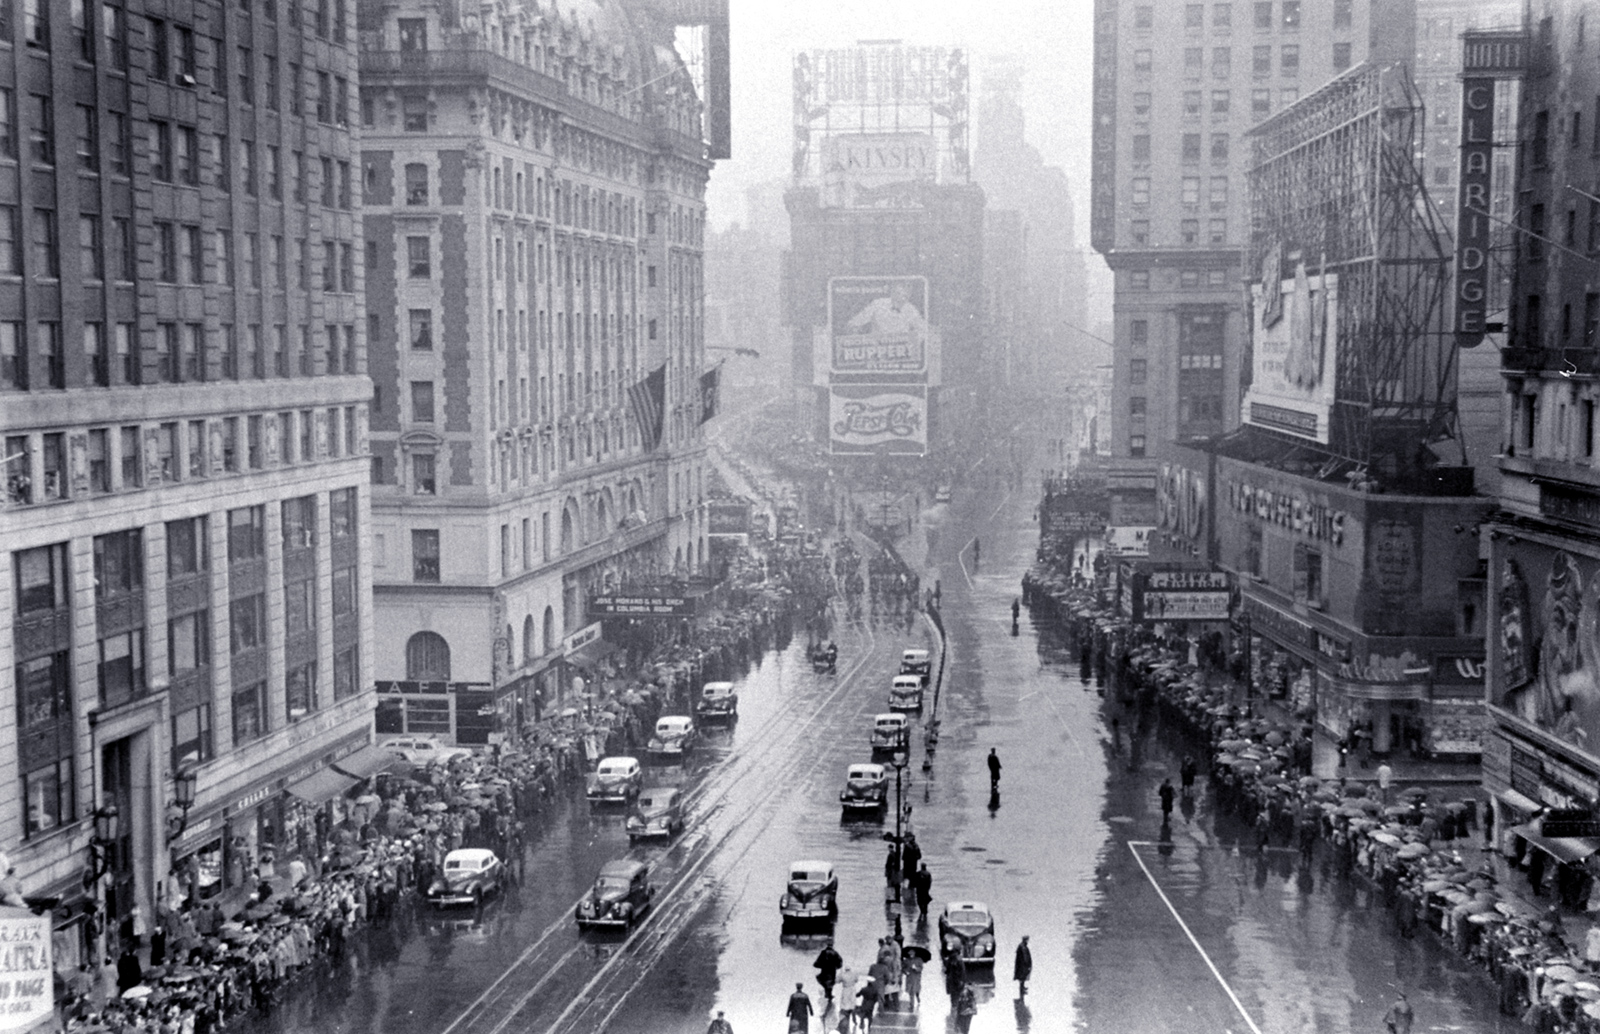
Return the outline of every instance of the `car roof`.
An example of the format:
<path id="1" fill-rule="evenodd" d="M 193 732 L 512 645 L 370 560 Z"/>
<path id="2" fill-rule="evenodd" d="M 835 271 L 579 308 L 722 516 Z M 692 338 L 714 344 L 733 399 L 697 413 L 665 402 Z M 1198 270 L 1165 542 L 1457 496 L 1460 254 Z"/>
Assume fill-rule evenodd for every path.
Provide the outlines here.
<path id="1" fill-rule="evenodd" d="M 882 775 L 885 767 L 880 764 L 870 763 L 856 763 L 850 765 L 848 771 L 850 775 L 863 774 L 869 774 Z"/>
<path id="2" fill-rule="evenodd" d="M 640 861 L 622 859 L 609 862 L 602 866 L 599 875 L 603 877 L 622 877 L 631 879 L 640 872 L 648 870 L 648 865 Z"/>
<path id="3" fill-rule="evenodd" d="M 875 717 L 875 724 L 906 724 L 909 720 L 905 715 L 897 712 L 878 713 Z"/>
<path id="4" fill-rule="evenodd" d="M 810 873 L 824 873 L 831 875 L 833 871 L 833 863 L 820 860 L 798 860 L 790 863 L 789 868 L 790 872 L 799 871 Z"/>
<path id="5" fill-rule="evenodd" d="M 675 725 L 687 726 L 692 724 L 692 720 L 689 716 L 672 715 L 659 717 L 656 728 L 660 728 Z"/>
<path id="6" fill-rule="evenodd" d="M 893 685 L 910 684 L 921 685 L 921 680 L 920 676 L 914 674 L 907 673 L 903 674 L 898 674 L 893 677 Z"/>
<path id="7" fill-rule="evenodd" d="M 903 659 L 914 657 L 925 658 L 929 655 L 929 651 L 925 649 L 905 649 L 902 654 Z"/>
<path id="8" fill-rule="evenodd" d="M 480 865 L 485 861 L 495 857 L 492 850 L 480 848 L 463 848 L 450 851 L 446 856 L 446 866 L 451 860 L 466 861 L 472 861 Z"/>
<path id="9" fill-rule="evenodd" d="M 707 693 L 715 691 L 731 691 L 733 687 L 733 683 L 729 682 L 709 682 L 704 684 L 703 691 Z"/>
<path id="10" fill-rule="evenodd" d="M 651 787 L 640 791 L 639 800 L 653 799 L 663 803 L 680 795 L 680 791 L 673 787 Z"/>
<path id="11" fill-rule="evenodd" d="M 639 763 L 637 759 L 629 756 L 604 757 L 599 763 L 598 767 L 603 768 L 609 766 L 632 767 L 639 767 Z"/>
<path id="12" fill-rule="evenodd" d="M 950 901 L 945 908 L 945 912 L 962 911 L 974 911 L 988 914 L 989 910 L 987 905 L 981 902 L 975 901 Z"/>

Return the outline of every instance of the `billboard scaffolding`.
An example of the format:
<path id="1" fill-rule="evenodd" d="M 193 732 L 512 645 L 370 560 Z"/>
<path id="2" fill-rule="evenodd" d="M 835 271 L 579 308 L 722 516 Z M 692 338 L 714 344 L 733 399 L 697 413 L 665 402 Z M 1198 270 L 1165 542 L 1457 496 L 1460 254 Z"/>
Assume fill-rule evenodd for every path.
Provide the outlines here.
<path id="1" fill-rule="evenodd" d="M 1455 351 L 1446 320 L 1450 274 L 1445 229 L 1429 197 L 1416 158 L 1416 140 L 1424 123 L 1424 106 L 1404 65 L 1360 65 L 1253 129 L 1249 180 L 1252 222 L 1246 269 L 1252 322 L 1252 381 L 1243 402 L 1242 422 L 1300 442 L 1392 479 L 1433 463 L 1415 448 L 1457 440 Z"/>

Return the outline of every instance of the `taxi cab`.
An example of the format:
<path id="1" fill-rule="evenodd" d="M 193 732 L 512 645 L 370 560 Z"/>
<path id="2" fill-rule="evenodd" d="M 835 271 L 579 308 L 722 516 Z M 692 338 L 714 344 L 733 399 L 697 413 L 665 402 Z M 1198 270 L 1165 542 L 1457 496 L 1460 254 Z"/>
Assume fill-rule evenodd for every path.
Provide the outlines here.
<path id="1" fill-rule="evenodd" d="M 915 711 L 921 709 L 923 700 L 923 681 L 919 676 L 912 674 L 903 674 L 894 676 L 889 694 L 888 705 L 892 711 Z"/>
<path id="2" fill-rule="evenodd" d="M 846 788 L 840 792 L 839 799 L 845 812 L 878 811 L 886 806 L 887 776 L 884 765 L 873 763 L 858 763 L 850 765 L 847 771 Z"/>
<path id="3" fill-rule="evenodd" d="M 904 714 L 897 712 L 879 713 L 875 716 L 871 736 L 871 747 L 875 754 L 909 750 L 910 728 L 909 718 Z"/>
<path id="4" fill-rule="evenodd" d="M 592 803 L 625 803 L 637 795 L 641 787 L 642 771 L 637 759 L 630 757 L 609 757 L 601 760 L 595 772 L 588 777 L 587 798 Z"/>
<path id="5" fill-rule="evenodd" d="M 738 697 L 731 682 L 711 682 L 704 685 L 700 699 L 696 704 L 696 714 L 703 720 L 733 719 L 737 717 Z"/>
<path id="6" fill-rule="evenodd" d="M 687 716 L 663 716 L 657 720 L 654 732 L 647 747 L 651 753 L 661 755 L 681 756 L 692 750 L 697 741 L 697 733 L 692 719 Z"/>
<path id="7" fill-rule="evenodd" d="M 899 673 L 903 675 L 918 675 L 925 686 L 930 680 L 932 664 L 930 653 L 927 649 L 905 649 L 902 654 Z"/>

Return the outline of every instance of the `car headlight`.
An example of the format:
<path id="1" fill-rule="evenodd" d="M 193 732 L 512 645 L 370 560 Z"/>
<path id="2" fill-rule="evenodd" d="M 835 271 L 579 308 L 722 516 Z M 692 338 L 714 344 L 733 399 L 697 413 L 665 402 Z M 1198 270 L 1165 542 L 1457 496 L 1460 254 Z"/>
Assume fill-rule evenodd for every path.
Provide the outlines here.
<path id="1" fill-rule="evenodd" d="M 976 942 L 979 948 L 987 952 L 992 953 L 995 947 L 995 941 L 992 935 L 985 934 L 979 936 Z"/>
<path id="2" fill-rule="evenodd" d="M 951 934 L 946 936 L 945 941 L 945 946 L 948 951 L 959 951 L 962 945 L 961 937 Z"/>

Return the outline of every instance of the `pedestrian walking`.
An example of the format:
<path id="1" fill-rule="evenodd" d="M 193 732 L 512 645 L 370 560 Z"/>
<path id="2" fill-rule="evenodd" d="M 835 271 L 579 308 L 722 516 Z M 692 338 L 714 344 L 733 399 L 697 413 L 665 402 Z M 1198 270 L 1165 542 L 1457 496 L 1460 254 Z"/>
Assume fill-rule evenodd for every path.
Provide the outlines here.
<path id="1" fill-rule="evenodd" d="M 1002 768 L 1001 761 L 998 757 L 996 748 L 991 748 L 987 760 L 987 766 L 990 774 L 991 792 L 997 791 Z"/>
<path id="2" fill-rule="evenodd" d="M 1180 766 L 1180 777 L 1182 788 L 1182 793 L 1185 798 L 1192 797 L 1194 783 L 1197 775 L 1198 767 L 1192 755 L 1185 755 Z"/>
<path id="3" fill-rule="evenodd" d="M 891 841 L 889 844 L 884 868 L 886 883 L 892 887 L 896 887 L 900 883 L 901 867 L 901 857 L 899 846 Z"/>
<path id="4" fill-rule="evenodd" d="M 901 851 L 901 871 L 909 880 L 916 871 L 923 856 L 914 834 L 906 833 L 905 843 Z"/>
<path id="5" fill-rule="evenodd" d="M 1376 773 L 1382 802 L 1386 807 L 1390 802 L 1390 791 L 1393 775 L 1392 769 L 1386 760 L 1379 764 Z"/>
<path id="6" fill-rule="evenodd" d="M 833 991 L 838 972 L 843 966 L 843 960 L 835 948 L 833 940 L 829 938 L 819 953 L 813 964 L 818 971 L 817 980 L 824 990 L 826 999 L 830 1001 L 833 999 Z"/>
<path id="7" fill-rule="evenodd" d="M 926 863 L 920 863 L 916 872 L 912 877 L 912 886 L 919 909 L 919 918 L 926 919 L 928 907 L 931 902 L 931 891 L 932 877 L 926 866 Z"/>
<path id="8" fill-rule="evenodd" d="M 810 1017 L 813 1012 L 812 1004 L 801 983 L 797 981 L 794 992 L 789 998 L 786 1012 L 789 1022 L 788 1031 L 792 1034 L 804 1034 L 808 1030 Z"/>
<path id="9" fill-rule="evenodd" d="M 706 1034 L 733 1034 L 733 1029 L 730 1022 L 725 1017 L 724 1010 L 717 1010 L 713 1019 L 709 1025 Z"/>
<path id="10" fill-rule="evenodd" d="M 841 971 L 835 987 L 837 1005 L 839 1010 L 837 1028 L 839 1034 L 850 1034 L 852 1027 L 858 989 L 858 977 L 848 966 Z"/>
<path id="11" fill-rule="evenodd" d="M 1401 992 L 1398 998 L 1390 1007 L 1384 1018 L 1387 1031 L 1391 1034 L 1411 1034 L 1414 1020 L 1414 1012 L 1405 993 Z"/>
<path id="12" fill-rule="evenodd" d="M 905 957 L 902 962 L 903 986 L 908 1005 L 913 1011 L 920 1006 L 922 974 L 924 965 L 923 960 L 919 954 L 912 952 Z"/>
<path id="13" fill-rule="evenodd" d="M 1027 989 L 1027 983 L 1031 976 L 1033 962 L 1029 945 L 1029 936 L 1023 935 L 1015 953 L 1014 962 L 1013 979 L 1019 983 L 1019 997 L 1025 996 Z"/>
<path id="14" fill-rule="evenodd" d="M 976 996 L 973 988 L 969 985 L 963 985 L 956 997 L 955 1008 L 957 1028 L 962 1034 L 967 1034 L 977 1010 Z"/>
<path id="15" fill-rule="evenodd" d="M 864 1032 L 869 1031 L 882 995 L 880 985 L 876 979 L 870 979 L 861 983 L 858 993 L 858 1002 L 856 1012 L 856 1017 L 859 1029 Z"/>
<path id="16" fill-rule="evenodd" d="M 1158 790 L 1164 822 L 1168 821 L 1172 810 L 1176 791 L 1171 782 L 1170 777 L 1165 777 Z"/>

